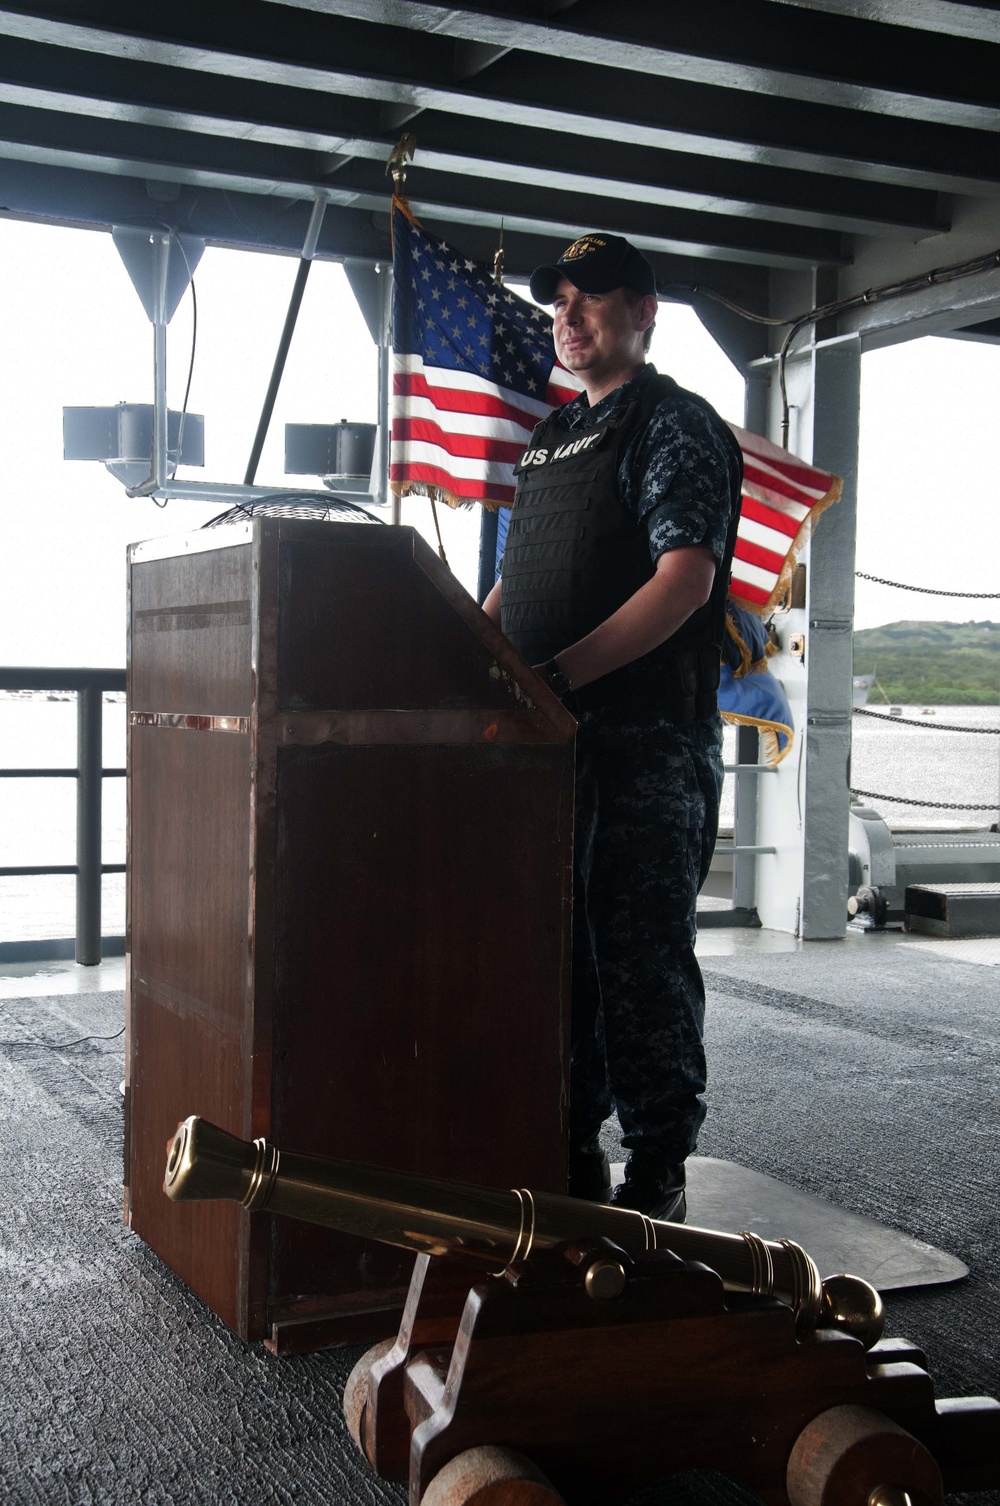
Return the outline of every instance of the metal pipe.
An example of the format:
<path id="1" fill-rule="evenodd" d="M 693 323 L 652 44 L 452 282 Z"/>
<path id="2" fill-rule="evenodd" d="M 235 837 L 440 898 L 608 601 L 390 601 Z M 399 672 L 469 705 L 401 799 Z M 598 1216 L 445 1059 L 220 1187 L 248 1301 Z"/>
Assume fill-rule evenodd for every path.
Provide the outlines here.
<path id="1" fill-rule="evenodd" d="M 365 507 L 373 500 L 367 491 L 352 492 L 345 489 L 332 490 L 328 489 L 320 490 L 298 487 L 250 486 L 240 483 L 220 483 L 170 479 L 159 492 L 153 494 L 157 499 L 174 498 L 212 503 L 225 502 L 232 504 L 271 499 L 287 495 L 328 504 L 338 500 L 345 500 Z"/>
<path id="2" fill-rule="evenodd" d="M 315 199 L 285 320 L 244 479 L 245 486 L 253 485 L 295 328 L 311 265 L 316 250 L 327 203 L 325 196 L 319 195 Z"/>
<path id="3" fill-rule="evenodd" d="M 77 760 L 78 768 L 76 814 L 76 924 L 75 959 L 78 964 L 89 966 L 101 963 L 101 920 L 102 772 L 102 720 L 103 698 L 100 689 L 82 687 L 77 693 Z"/>
<path id="4" fill-rule="evenodd" d="M 167 291 L 170 249 L 170 233 L 154 233 L 150 236 L 153 243 L 153 279 L 154 301 L 153 327 L 154 341 L 154 386 L 152 463 L 150 479 L 157 489 L 166 481 L 169 419 L 167 403 Z"/>
<path id="5" fill-rule="evenodd" d="M 822 1284 L 814 1262 L 798 1245 L 786 1240 L 768 1241 L 750 1233 L 721 1233 L 652 1220 L 639 1213 L 541 1192 L 479 1188 L 349 1162 L 284 1152 L 262 1140 L 246 1142 L 193 1115 L 181 1124 L 168 1150 L 164 1189 L 172 1200 L 233 1199 L 251 1211 L 266 1210 L 331 1227 L 346 1233 L 434 1255 L 455 1255 L 480 1260 L 496 1270 L 527 1259 L 533 1249 L 550 1250 L 570 1242 L 605 1237 L 632 1255 L 667 1248 L 685 1260 L 701 1262 L 716 1270 L 728 1290 L 775 1296 L 793 1308 L 800 1334 L 835 1326 L 871 1344 L 881 1335 L 881 1300 L 871 1287 L 856 1278 L 836 1277 Z"/>
<path id="6" fill-rule="evenodd" d="M 126 688 L 126 671 L 122 669 L 102 669 L 66 667 L 0 666 L 0 690 L 76 690 L 82 687 L 93 688 L 111 692 L 124 692 Z"/>
<path id="7" fill-rule="evenodd" d="M 162 488 L 166 480 L 169 418 L 167 403 L 167 298 L 171 232 L 151 231 L 148 237 L 152 246 L 152 304 L 150 316 L 153 327 L 153 425 L 150 473 L 146 480 L 134 487 L 126 487 L 126 495 L 131 498 L 151 495 Z"/>

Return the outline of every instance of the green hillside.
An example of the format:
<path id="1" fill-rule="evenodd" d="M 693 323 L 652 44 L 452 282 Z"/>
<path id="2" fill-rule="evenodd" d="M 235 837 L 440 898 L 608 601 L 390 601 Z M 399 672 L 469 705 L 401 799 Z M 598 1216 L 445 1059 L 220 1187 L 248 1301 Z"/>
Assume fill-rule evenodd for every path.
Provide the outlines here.
<path id="1" fill-rule="evenodd" d="M 902 703 L 951 704 L 998 704 L 1000 700 L 1000 622 L 951 622 L 902 621 L 854 633 L 854 673 L 859 674 L 875 671 L 879 685 L 890 701 Z M 879 701 L 878 690 L 873 688 L 872 701 Z"/>

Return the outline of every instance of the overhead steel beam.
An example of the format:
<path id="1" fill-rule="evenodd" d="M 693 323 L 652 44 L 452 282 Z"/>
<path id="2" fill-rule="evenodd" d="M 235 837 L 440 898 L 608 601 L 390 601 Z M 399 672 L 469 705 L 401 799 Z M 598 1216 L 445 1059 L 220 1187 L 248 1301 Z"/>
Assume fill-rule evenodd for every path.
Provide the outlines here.
<path id="1" fill-rule="evenodd" d="M 965 327 L 948 331 L 948 336 L 952 338 L 964 339 L 983 343 L 1000 344 L 1000 317 L 991 320 L 987 320 Z"/>
<path id="2" fill-rule="evenodd" d="M 607 199 L 602 204 L 602 229 L 627 235 L 645 249 L 776 266 L 843 265 L 848 261 L 838 234 L 752 219 L 741 219 Z M 417 211 L 462 223 L 483 223 L 528 230 L 534 227 L 570 240 L 589 226 L 590 200 L 585 194 L 556 190 L 548 185 L 469 178 L 460 174 L 430 171 L 414 176 L 412 200 Z M 337 189 L 356 189 L 361 203 L 366 195 L 385 200 L 384 172 L 380 165 L 359 158 L 344 165 L 330 181 Z M 422 208 L 432 202 L 434 210 Z"/>
<path id="3" fill-rule="evenodd" d="M 957 0 L 772 0 L 773 4 L 788 5 L 892 25 L 966 38 L 996 44 L 1000 36 L 1000 20 L 995 6 L 961 3 Z"/>
<path id="4" fill-rule="evenodd" d="M 0 156 L 129 176 L 290 198 L 311 197 L 319 190 L 331 203 L 379 211 L 388 199 L 383 166 L 360 158 L 349 162 L 325 182 L 318 174 L 315 153 L 153 127 L 88 119 L 0 104 Z M 604 229 L 630 233 L 637 243 L 651 250 L 786 267 L 845 263 L 840 237 L 831 232 L 610 200 L 604 202 Z M 571 239 L 588 223 L 590 200 L 584 195 L 516 182 L 465 178 L 462 174 L 425 173 L 418 202 L 432 204 L 435 217 L 456 223 L 498 225 Z"/>
<path id="5" fill-rule="evenodd" d="M 87 156 L 93 166 L 105 158 L 107 171 L 181 182 L 202 182 L 240 192 L 272 193 L 294 198 L 309 194 L 315 184 L 316 153 L 231 138 L 207 137 L 191 131 L 170 130 L 147 125 L 119 123 L 0 103 L 0 156 L 52 162 Z"/>
<path id="6" fill-rule="evenodd" d="M 899 245 L 888 257 L 878 242 L 860 248 L 857 263 L 838 274 L 838 295 L 844 297 L 865 296 L 862 305 L 838 316 L 836 327 L 840 333 L 858 333 L 866 350 L 921 335 L 940 334 L 1000 315 L 1000 197 L 991 203 L 970 200 L 956 206 L 955 224 L 947 238 Z M 872 291 L 888 284 L 905 285 L 906 291 L 895 297 L 872 296 Z M 955 275 L 954 268 L 982 267 L 986 269 Z"/>
<path id="7" fill-rule="evenodd" d="M 426 111 L 420 115 L 418 166 L 570 191 L 695 211 L 755 218 L 857 234 L 927 233 L 945 228 L 937 194 L 925 191 L 702 157 L 508 124 L 499 135 L 493 122 Z M 84 74 L 77 55 L 68 50 L 9 38 L 0 56 L 0 101 L 105 120 L 317 151 L 333 158 L 360 156 L 385 162 L 396 136 L 365 131 L 366 102 L 295 89 L 247 83 L 112 57 L 93 57 Z"/>
<path id="8" fill-rule="evenodd" d="M 198 236 L 211 244 L 299 256 L 310 214 L 311 202 L 263 195 L 235 194 L 211 185 L 187 185 L 45 163 L 7 159 L 1 168 L 0 215 L 84 228 L 110 229 L 113 224 L 148 223 L 153 219 Z M 330 203 L 316 256 L 323 259 L 391 260 L 388 213 L 378 216 Z"/>
<path id="9" fill-rule="evenodd" d="M 150 197 L 142 180 L 11 160 L 4 163 L 0 215 L 105 229 L 114 223 L 149 222 L 151 215 L 213 244 L 299 255 L 310 212 L 310 203 L 246 194 L 238 196 L 211 187 L 176 185 L 170 202 Z M 391 262 L 388 204 L 384 199 L 378 212 L 328 203 L 316 259 Z M 705 265 L 695 257 L 648 252 L 660 287 L 706 283 L 744 306 L 760 311 L 767 308 L 768 271 L 761 267 L 714 261 L 707 277 Z M 551 236 L 504 228 L 505 262 L 508 278 L 526 279 L 531 270 L 554 254 Z M 431 232 L 456 241 L 458 249 L 484 265 L 491 266 L 497 238 L 495 226 L 462 225 L 459 231 L 433 218 L 428 208 L 423 222 Z M 154 192 L 167 185 L 149 183 Z"/>
<path id="10" fill-rule="evenodd" d="M 990 130 L 1000 130 L 1000 109 L 996 97 L 997 56 L 981 42 L 939 32 L 934 37 L 912 36 L 903 50 L 896 29 L 867 17 L 787 6 L 777 14 L 767 0 L 704 0 L 698 5 L 650 5 L 647 0 L 617 0 L 613 8 L 593 2 L 579 5 L 565 17 L 538 23 L 527 10 L 467 0 L 445 5 L 429 0 L 265 0 L 269 3 L 386 25 L 403 26 L 492 46 L 717 87 L 908 118 L 932 123 Z"/>
<path id="11" fill-rule="evenodd" d="M 909 296 L 872 305 L 865 309 L 842 316 L 840 327 L 859 334 L 864 349 L 875 349 L 918 336 L 951 334 L 960 328 L 967 329 L 973 321 L 991 323 L 1000 317 L 1000 262 L 993 270 L 972 276 L 962 281 L 929 285 Z"/>
<path id="12" fill-rule="evenodd" d="M 424 168 L 564 189 L 628 201 L 844 232 L 875 235 L 928 234 L 947 228 L 945 209 L 938 195 L 925 191 L 769 167 L 750 162 L 732 161 L 720 154 L 709 157 L 628 144 L 614 139 L 582 136 L 510 124 L 498 131 L 494 122 L 426 110 L 416 127 L 415 182 Z M 381 156 L 382 146 L 377 152 L 356 141 L 357 155 Z"/>
<path id="13" fill-rule="evenodd" d="M 138 16 L 128 0 L 93 0 L 85 12 L 102 23 L 82 26 L 67 16 L 76 10 L 65 0 L 62 7 L 47 7 L 44 14 L 0 7 L 0 32 L 92 53 L 126 57 L 199 72 L 378 101 L 412 111 L 429 109 L 702 155 L 725 154 L 738 160 L 901 183 L 955 193 L 992 191 L 1000 179 L 1000 138 L 996 133 L 892 118 L 884 114 L 807 104 L 775 94 L 757 95 L 522 52 L 501 57 L 471 84 L 455 84 L 452 39 L 297 10 L 298 24 L 274 30 L 275 5 L 265 0 L 247 0 L 238 7 L 238 27 L 226 8 L 209 5 L 183 12 L 154 0 Z"/>

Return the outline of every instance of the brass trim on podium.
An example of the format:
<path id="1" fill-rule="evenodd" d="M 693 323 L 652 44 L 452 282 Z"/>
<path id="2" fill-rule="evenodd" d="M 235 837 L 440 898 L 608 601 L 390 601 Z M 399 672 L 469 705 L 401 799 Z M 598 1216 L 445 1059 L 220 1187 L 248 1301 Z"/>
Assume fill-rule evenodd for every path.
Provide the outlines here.
<path id="1" fill-rule="evenodd" d="M 128 720 L 130 726 L 166 728 L 193 731 L 207 731 L 246 734 L 250 732 L 250 718 L 246 717 L 158 712 L 130 712 Z"/>

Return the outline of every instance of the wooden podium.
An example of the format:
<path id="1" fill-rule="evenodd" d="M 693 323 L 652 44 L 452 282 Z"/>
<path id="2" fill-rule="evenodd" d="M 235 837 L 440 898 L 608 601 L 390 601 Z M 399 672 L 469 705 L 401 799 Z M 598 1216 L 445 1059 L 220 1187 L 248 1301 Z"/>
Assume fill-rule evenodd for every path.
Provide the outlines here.
<path id="1" fill-rule="evenodd" d="M 125 1174 L 127 1223 L 244 1339 L 263 1338 L 278 1352 L 379 1338 L 396 1330 L 414 1259 L 405 1252 L 225 1203 L 172 1205 L 162 1191 L 166 1145 L 180 1118 L 198 1113 L 242 1137 L 469 1183 L 566 1191 L 574 721 L 411 528 L 267 519 L 134 546 L 130 552 L 128 981 Z"/>

